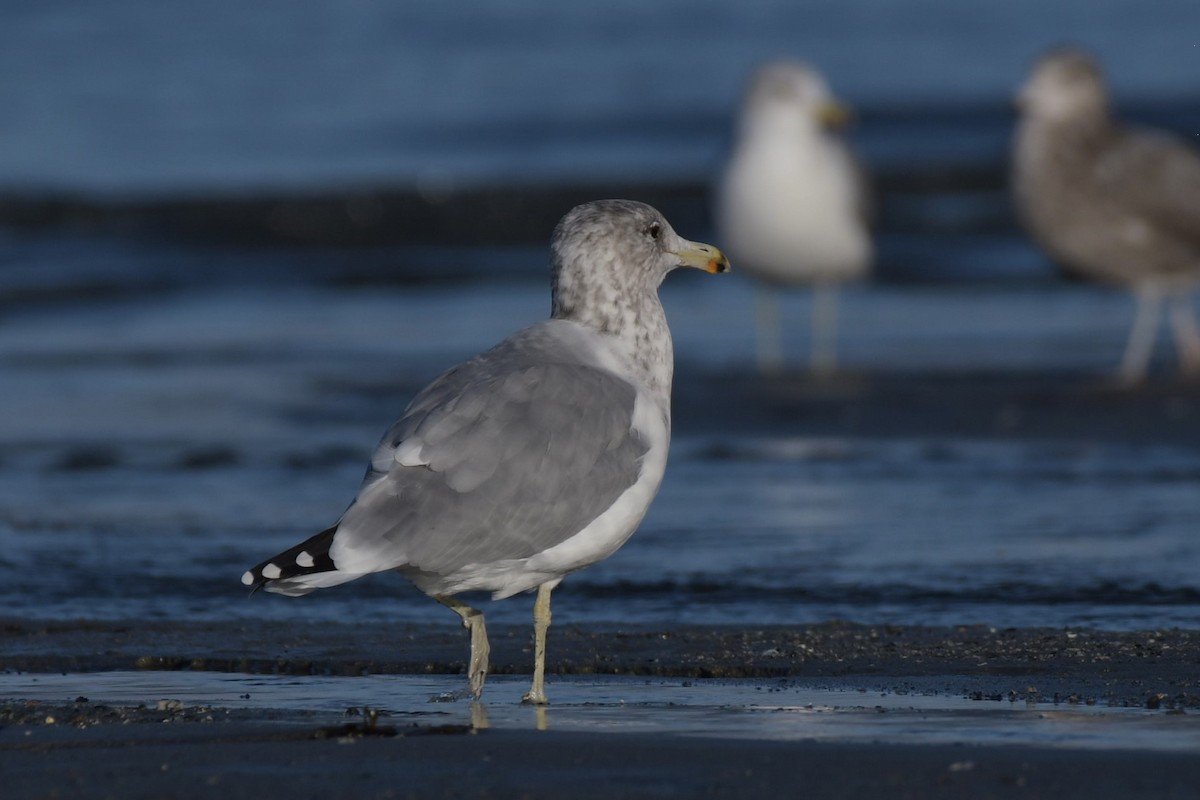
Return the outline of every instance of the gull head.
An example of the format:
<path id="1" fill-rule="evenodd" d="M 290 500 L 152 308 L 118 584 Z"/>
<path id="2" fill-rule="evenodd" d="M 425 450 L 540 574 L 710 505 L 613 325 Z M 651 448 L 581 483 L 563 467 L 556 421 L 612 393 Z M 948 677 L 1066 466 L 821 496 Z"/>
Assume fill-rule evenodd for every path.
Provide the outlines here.
<path id="1" fill-rule="evenodd" d="M 829 130 L 844 127 L 851 118 L 851 111 L 833 96 L 824 78 L 814 68 L 799 62 L 782 61 L 768 64 L 757 71 L 750 81 L 745 94 L 740 117 L 741 132 L 744 137 L 760 135 L 776 135 L 789 136 L 822 134 Z"/>
<path id="2" fill-rule="evenodd" d="M 582 306 L 612 301 L 619 296 L 630 298 L 654 294 L 668 272 L 680 267 L 692 267 L 711 273 L 728 272 L 730 262 L 721 251 L 712 245 L 690 241 L 679 236 L 663 216 L 649 205 L 629 200 L 600 200 L 577 206 L 567 213 L 556 227 L 551 242 L 554 316 L 571 316 L 573 310 Z"/>
<path id="3" fill-rule="evenodd" d="M 1108 116 L 1108 94 L 1103 74 L 1096 60 L 1086 52 L 1075 48 L 1058 48 L 1041 57 L 1034 66 L 1029 77 L 1020 90 L 1016 102 L 1022 116 L 1051 123 L 1062 123 L 1080 120 L 1102 119 Z"/>

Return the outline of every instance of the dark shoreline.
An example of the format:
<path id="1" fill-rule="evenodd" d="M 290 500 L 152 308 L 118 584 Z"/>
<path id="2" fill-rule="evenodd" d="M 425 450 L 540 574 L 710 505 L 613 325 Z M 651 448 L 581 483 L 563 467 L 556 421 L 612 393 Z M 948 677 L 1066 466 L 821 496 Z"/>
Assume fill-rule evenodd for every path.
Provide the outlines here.
<path id="1" fill-rule="evenodd" d="M 617 728 L 569 731 L 471 725 L 383 718 L 378 726 L 354 719 L 330 726 L 329 714 L 191 706 L 163 700 L 156 706 L 112 707 L 80 697 L 74 702 L 0 700 L 0 772 L 5 775 L 6 798 L 198 797 L 231 800 L 266 797 L 473 798 L 615 798 L 804 796 L 807 800 L 830 798 L 939 798 L 1076 797 L 1094 800 L 1199 796 L 1200 759 L 1185 751 L 1050 746 L 1024 743 L 908 743 L 653 733 Z M 1200 631 L 1166 630 L 1116 633 L 1088 630 L 873 626 L 831 622 L 812 626 L 689 628 L 565 626 L 553 629 L 547 671 L 560 675 L 617 675 L 725 677 L 775 684 L 780 680 L 817 687 L 956 695 L 1003 708 L 1062 710 L 1078 705 L 1141 706 L 1187 725 L 1200 704 Z M 151 669 L 217 669 L 280 675 L 446 674 L 448 683 L 458 683 L 467 641 L 452 626 L 396 625 L 381 629 L 347 624 L 209 623 L 0 620 L 0 669 L 45 673 Z M 527 672 L 529 631 L 525 626 L 497 626 L 492 632 L 495 673 Z"/>
<path id="2" fill-rule="evenodd" d="M 745 679 L 786 679 L 827 686 L 877 688 L 913 687 L 981 699 L 1079 703 L 1158 708 L 1200 709 L 1200 631 L 1178 630 L 1111 632 L 1076 629 L 997 629 L 984 626 L 935 627 L 877 626 L 832 622 L 818 625 L 663 629 L 650 626 L 559 626 L 552 631 L 547 664 L 548 674 Z M 383 627 L 322 623 L 317 631 L 302 623 L 176 623 L 36 621 L 0 620 L 4 645 L 0 653 L 0 669 L 25 672 L 86 672 L 132 670 L 200 670 L 287 675 L 454 674 L 462 673 L 467 647 L 461 631 L 450 625 L 399 625 Z M 493 626 L 492 674 L 526 674 L 529 669 L 529 632 L 526 626 Z"/>

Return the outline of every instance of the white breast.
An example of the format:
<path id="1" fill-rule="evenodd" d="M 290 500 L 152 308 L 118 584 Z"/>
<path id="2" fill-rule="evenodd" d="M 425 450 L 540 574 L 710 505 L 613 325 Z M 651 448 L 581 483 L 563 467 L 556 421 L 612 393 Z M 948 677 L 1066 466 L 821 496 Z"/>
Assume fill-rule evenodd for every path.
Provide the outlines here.
<path id="1" fill-rule="evenodd" d="M 784 283 L 851 279 L 864 276 L 870 261 L 870 240 L 859 211 L 861 188 L 852 162 L 839 142 L 816 138 L 800 143 L 765 135 L 740 146 L 724 175 L 718 215 L 725 243 L 738 266 L 764 280 Z"/>

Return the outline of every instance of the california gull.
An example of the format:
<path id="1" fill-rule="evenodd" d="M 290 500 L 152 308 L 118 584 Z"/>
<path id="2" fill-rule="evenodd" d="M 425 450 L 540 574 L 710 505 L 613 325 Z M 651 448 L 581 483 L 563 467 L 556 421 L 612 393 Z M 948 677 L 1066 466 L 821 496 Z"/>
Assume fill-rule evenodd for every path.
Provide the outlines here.
<path id="1" fill-rule="evenodd" d="M 525 702 L 544 704 L 545 637 L 550 621 L 550 592 L 569 574 L 612 555 L 635 531 L 661 484 L 669 445 L 673 344 L 657 291 L 667 272 L 686 265 L 714 273 L 727 271 L 729 262 L 717 248 L 680 238 L 657 210 L 635 201 L 607 200 L 577 206 L 560 221 L 552 238 L 552 318 L 517 332 L 489 350 L 447 371 L 417 395 L 380 441 L 355 499 L 336 524 L 244 573 L 242 583 L 293 597 L 385 570 L 398 570 L 422 591 L 458 613 L 470 634 L 469 689 L 478 699 L 487 674 L 489 649 L 483 614 L 455 597 L 462 592 L 488 591 L 495 600 L 536 589 L 534 674 Z"/>
<path id="2" fill-rule="evenodd" d="M 823 77 L 809 65 L 786 61 L 767 64 L 752 77 L 743 100 L 734 150 L 721 176 L 715 203 L 715 220 L 722 243 L 742 270 L 761 281 L 757 297 L 758 361 L 762 371 L 776 371 L 783 363 L 776 288 L 803 283 L 813 286 L 811 367 L 817 373 L 830 372 L 836 365 L 836 288 L 842 283 L 867 277 L 873 257 L 868 222 L 871 200 L 864 169 L 838 131 L 848 118 L 848 111 L 832 95 Z"/>
<path id="3" fill-rule="evenodd" d="M 1019 94 L 1020 120 L 1014 144 L 1014 194 L 1021 216 L 1035 239 L 1067 270 L 1087 278 L 1131 287 L 1139 301 L 1120 368 L 1120 377 L 1131 384 L 1144 378 L 1153 348 L 1164 298 L 1171 301 L 1170 317 L 1183 372 L 1200 373 L 1200 338 L 1191 295 L 1200 279 L 1200 156 L 1181 141 L 1157 131 L 1126 128 L 1114 121 L 1104 77 L 1094 58 L 1078 49 L 1056 49 L 1039 60 Z"/>

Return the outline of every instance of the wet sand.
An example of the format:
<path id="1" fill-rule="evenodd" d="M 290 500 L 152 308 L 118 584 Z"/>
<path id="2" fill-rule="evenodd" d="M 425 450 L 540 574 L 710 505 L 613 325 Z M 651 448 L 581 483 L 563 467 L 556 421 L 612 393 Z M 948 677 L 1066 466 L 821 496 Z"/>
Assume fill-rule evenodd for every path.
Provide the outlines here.
<path id="1" fill-rule="evenodd" d="M 277 723 L 233 723 L 216 726 L 112 726 L 73 731 L 33 728 L 31 736 L 20 738 L 0 730 L 0 766 L 4 771 L 7 797 L 172 797 L 543 798 L 768 797 L 844 798 L 907 797 L 954 798 L 1055 797 L 1126 798 L 1195 798 L 1200 781 L 1200 761 L 1194 754 L 1064 750 L 1021 747 L 962 747 L 725 740 L 626 734 L 593 734 L 520 731 L 411 730 L 397 736 L 317 738 L 305 726 Z"/>
<path id="2" fill-rule="evenodd" d="M 160 704 L 155 707 L 111 707 L 93 701 L 28 702 L 13 698 L 0 705 L 0 768 L 11 797 L 299 796 L 432 797 L 742 797 L 784 791 L 811 797 L 1196 797 L 1200 786 L 1200 759 L 1188 752 L 1005 745 L 800 741 L 652 733 L 488 728 L 431 721 L 348 718 L 331 725 L 327 715 Z M 1200 707 L 1200 632 L 1174 630 L 1110 633 L 1090 631 L 904 627 L 831 623 L 814 626 L 672 630 L 565 625 L 553 631 L 548 671 L 555 675 L 721 677 L 773 683 L 783 678 L 826 687 L 932 692 L 978 700 L 1142 708 L 1186 718 Z M 219 670 L 281 675 L 444 674 L 447 691 L 458 687 L 467 642 L 454 626 L 400 625 L 380 630 L 325 624 L 316 632 L 303 625 L 36 622 L 4 620 L 0 668 L 45 673 L 111 670 Z M 493 630 L 495 673 L 520 675 L 529 669 L 528 629 L 517 626 Z M 506 681 L 490 691 L 512 692 Z"/>
<path id="3" fill-rule="evenodd" d="M 835 622 L 805 626 L 691 628 L 556 626 L 547 654 L 547 674 L 752 679 L 818 679 L 827 685 L 890 688 L 889 683 L 945 681 L 941 690 L 998 699 L 1015 693 L 1027 700 L 1105 703 L 1110 705 L 1200 708 L 1200 631 L 1172 630 L 1125 632 L 1042 629 L 997 629 L 984 626 L 947 627 L 875 626 Z M 448 689 L 465 667 L 467 640 L 457 626 L 401 624 L 383 627 L 322 622 L 316 631 L 302 622 L 280 623 L 50 622 L 1 620 L 0 669 L 30 672 L 90 672 L 120 670 L 206 670 L 274 675 L 446 674 Z M 489 626 L 493 675 L 528 674 L 532 659 L 529 626 Z"/>

